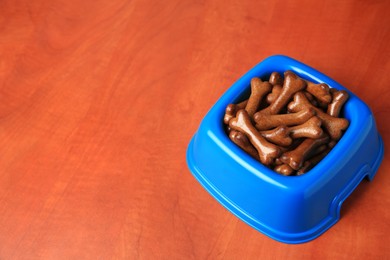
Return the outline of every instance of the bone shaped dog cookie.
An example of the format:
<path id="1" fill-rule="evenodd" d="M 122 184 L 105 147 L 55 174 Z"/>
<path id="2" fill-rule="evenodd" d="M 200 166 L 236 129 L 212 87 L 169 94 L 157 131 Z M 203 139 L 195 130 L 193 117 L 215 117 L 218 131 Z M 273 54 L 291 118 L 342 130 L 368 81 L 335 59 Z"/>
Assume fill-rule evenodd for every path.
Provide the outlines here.
<path id="1" fill-rule="evenodd" d="M 301 138 L 310 138 L 315 139 L 320 137 L 323 133 L 321 126 L 321 121 L 318 117 L 314 116 L 309 119 L 309 120 L 302 124 L 291 127 L 287 127 L 286 125 L 282 125 L 272 130 L 260 131 L 261 135 L 271 142 L 281 146 L 290 146 L 292 143 L 292 138 L 296 139 Z"/>
<path id="2" fill-rule="evenodd" d="M 315 139 L 315 138 L 319 138 L 323 133 L 323 131 L 321 127 L 321 120 L 316 116 L 314 116 L 304 123 L 303 124 L 292 127 L 289 128 L 290 134 L 292 138 L 303 138 L 303 137 Z"/>
<path id="3" fill-rule="evenodd" d="M 259 159 L 258 153 L 256 149 L 252 146 L 245 134 L 235 130 L 231 130 L 229 134 L 229 138 L 237 145 L 246 152 L 254 158 L 257 159 Z"/>
<path id="4" fill-rule="evenodd" d="M 296 113 L 286 114 L 270 115 L 259 112 L 254 115 L 254 120 L 256 123 L 256 128 L 260 130 L 268 130 L 281 125 L 291 126 L 293 125 L 297 125 L 301 124 L 305 122 L 310 118 L 315 115 L 315 110 L 309 107 L 307 109 L 303 109 L 299 111 Z"/>
<path id="5" fill-rule="evenodd" d="M 264 96 L 271 91 L 271 84 L 268 82 L 264 82 L 259 78 L 256 77 L 251 79 L 251 94 L 248 100 L 248 102 L 245 108 L 246 111 L 248 112 L 249 116 L 254 116 L 252 115 L 256 112 L 259 105 Z"/>
<path id="6" fill-rule="evenodd" d="M 308 81 L 306 80 L 307 85 L 306 90 L 308 92 L 314 96 L 321 102 L 327 104 L 331 103 L 332 97 L 330 93 L 329 90 L 330 89 L 328 85 L 324 83 L 316 84 L 310 81 Z"/>
<path id="7" fill-rule="evenodd" d="M 272 91 L 269 95 L 268 93 L 266 100 L 268 104 L 270 104 L 274 102 L 281 92 L 282 90 L 282 86 L 280 85 L 275 85 L 274 87 L 273 85 Z"/>
<path id="8" fill-rule="evenodd" d="M 276 128 L 271 130 L 265 131 L 261 131 L 260 134 L 269 141 L 275 144 L 282 146 L 287 146 L 291 145 L 292 141 L 292 139 L 290 136 L 290 131 L 288 127 L 284 125 L 280 126 L 279 126 Z"/>
<path id="9" fill-rule="evenodd" d="M 296 148 L 294 150 L 283 153 L 280 159 L 283 163 L 288 164 L 292 169 L 297 170 L 302 167 L 303 163 L 307 158 L 311 156 L 317 147 L 328 142 L 329 138 L 327 135 L 323 135 L 323 137 L 316 139 L 312 139 L 308 138 L 306 139 Z"/>
<path id="10" fill-rule="evenodd" d="M 302 79 L 300 78 L 291 71 L 286 71 L 284 74 L 285 77 L 283 87 L 281 92 L 279 96 L 266 108 L 258 112 L 259 113 L 267 114 L 272 115 L 278 114 L 282 109 L 289 101 L 292 96 L 297 92 L 303 90 L 306 86 L 306 82 Z"/>
<path id="11" fill-rule="evenodd" d="M 303 91 L 303 93 L 304 93 L 306 97 L 310 102 L 311 103 L 315 106 L 318 107 L 319 105 L 319 104 L 316 99 L 315 99 L 313 95 L 306 91 Z"/>
<path id="12" fill-rule="evenodd" d="M 233 118 L 234 118 L 236 113 L 237 107 L 235 104 L 230 104 L 226 107 L 225 112 L 225 114 L 223 120 L 223 121 L 225 124 L 229 124 L 229 121 Z"/>
<path id="13" fill-rule="evenodd" d="M 245 100 L 237 104 L 236 105 L 239 111 L 239 109 L 244 109 L 246 106 L 248 102 L 248 99 Z"/>
<path id="14" fill-rule="evenodd" d="M 279 173 L 285 176 L 288 176 L 293 174 L 294 173 L 294 169 L 293 169 L 287 164 L 283 164 L 275 166 L 274 170 Z"/>
<path id="15" fill-rule="evenodd" d="M 230 120 L 229 125 L 232 129 L 242 132 L 247 136 L 252 144 L 258 152 L 259 156 L 261 162 L 266 165 L 270 165 L 276 157 L 280 156 L 280 148 L 277 146 L 265 140 L 252 124 L 249 116 L 247 112 L 243 109 L 242 109 L 237 112 L 236 117 Z"/>
<path id="16" fill-rule="evenodd" d="M 234 116 L 235 117 L 237 111 L 245 108 L 248 102 L 248 100 L 245 100 L 237 104 L 230 104 L 226 107 L 225 112 L 224 119 L 223 117 L 223 122 L 227 125 L 229 124 L 230 118 L 231 120 Z"/>
<path id="17" fill-rule="evenodd" d="M 304 109 L 312 108 L 316 111 L 317 115 L 321 120 L 323 125 L 333 140 L 337 140 L 341 138 L 343 130 L 345 130 L 349 125 L 349 121 L 343 118 L 336 118 L 329 115 L 325 113 L 320 109 L 314 106 L 310 103 L 302 92 L 299 92 L 294 95 L 294 99 L 288 106 L 288 110 L 292 112 L 298 112 Z"/>
<path id="18" fill-rule="evenodd" d="M 273 86 L 278 85 L 283 85 L 283 79 L 281 75 L 277 72 L 273 72 L 273 74 L 272 72 L 269 78 L 269 83 L 273 85 Z"/>
<path id="19" fill-rule="evenodd" d="M 349 97 L 349 93 L 344 90 L 340 90 L 342 91 L 337 91 L 332 93 L 333 98 L 332 102 L 328 105 L 328 108 L 327 113 L 332 116 L 334 117 L 338 117 L 341 109 L 342 107 Z"/>

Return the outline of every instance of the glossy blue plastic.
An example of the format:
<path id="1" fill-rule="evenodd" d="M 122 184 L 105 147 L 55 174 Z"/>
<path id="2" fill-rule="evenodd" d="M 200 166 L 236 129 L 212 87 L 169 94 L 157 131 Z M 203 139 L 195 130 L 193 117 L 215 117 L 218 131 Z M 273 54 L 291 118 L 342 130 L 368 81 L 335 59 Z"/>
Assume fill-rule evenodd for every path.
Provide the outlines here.
<path id="1" fill-rule="evenodd" d="M 329 77 L 302 63 L 285 56 L 278 55 L 269 57 L 250 70 L 227 91 L 208 112 L 190 143 L 187 152 L 187 163 L 194 176 L 213 197 L 239 218 L 251 226 L 270 237 L 279 241 L 287 243 L 301 243 L 309 241 L 319 236 L 337 222 L 340 217 L 340 206 L 365 176 L 372 180 L 383 158 L 383 142 L 378 133 L 373 115 L 368 106 L 356 96 Z M 229 140 L 222 123 L 225 109 L 228 104 L 238 102 L 249 96 L 251 78 L 256 76 L 267 79 L 274 70 L 282 73 L 287 70 L 291 70 L 301 77 L 314 82 L 324 82 L 333 88 L 347 90 L 351 96 L 342 110 L 342 115 L 350 121 L 349 127 L 337 144 L 324 159 L 306 174 L 299 176 L 283 176 L 266 167 L 251 157 Z"/>

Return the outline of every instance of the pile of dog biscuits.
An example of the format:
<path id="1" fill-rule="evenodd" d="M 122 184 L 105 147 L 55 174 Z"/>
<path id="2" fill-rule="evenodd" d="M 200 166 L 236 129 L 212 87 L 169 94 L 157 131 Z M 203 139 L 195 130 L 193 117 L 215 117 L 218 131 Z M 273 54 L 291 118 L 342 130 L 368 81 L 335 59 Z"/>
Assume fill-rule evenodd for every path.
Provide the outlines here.
<path id="1" fill-rule="evenodd" d="M 229 104 L 226 109 L 223 121 L 230 139 L 250 155 L 268 167 L 285 176 L 300 175 L 306 173 L 322 160 L 335 145 L 349 125 L 349 120 L 338 117 L 342 108 L 349 96 L 346 91 L 334 89 L 323 83 L 316 84 L 299 77 L 291 71 L 286 71 L 283 78 L 277 71 L 271 74 L 268 81 L 264 81 L 256 77 L 251 80 L 251 93 L 248 99 L 238 104 Z"/>

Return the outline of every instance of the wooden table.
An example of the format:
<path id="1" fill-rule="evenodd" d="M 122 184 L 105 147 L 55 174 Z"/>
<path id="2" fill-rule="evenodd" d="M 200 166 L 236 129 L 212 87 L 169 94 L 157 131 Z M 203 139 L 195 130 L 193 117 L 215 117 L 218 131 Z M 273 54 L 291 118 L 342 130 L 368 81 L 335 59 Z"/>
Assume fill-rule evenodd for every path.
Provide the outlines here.
<path id="1" fill-rule="evenodd" d="M 389 259 L 390 205 L 390 159 L 387 153 L 373 182 L 363 181 L 344 204 L 340 221 L 322 236 L 312 242 L 296 245 L 279 243 L 256 231 L 236 218 L 213 199 L 198 183 L 187 168 L 185 156 L 188 143 L 206 112 L 236 79 L 264 58 L 273 54 L 284 54 L 302 61 L 332 77 L 362 98 L 371 107 L 387 149 L 390 142 L 390 93 L 389 89 L 390 75 L 390 1 L 384 1 L 260 1 L 140 1 L 89 1 L 63 0 L 49 1 L 5 0 L 0 3 L 0 243 L 0 259 L 242 259 Z"/>

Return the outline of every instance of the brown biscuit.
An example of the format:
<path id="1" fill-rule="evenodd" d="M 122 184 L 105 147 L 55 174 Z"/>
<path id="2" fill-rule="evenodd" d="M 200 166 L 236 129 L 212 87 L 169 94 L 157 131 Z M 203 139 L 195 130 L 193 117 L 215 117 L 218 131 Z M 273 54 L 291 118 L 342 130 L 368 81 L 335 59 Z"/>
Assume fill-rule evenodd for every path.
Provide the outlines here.
<path id="1" fill-rule="evenodd" d="M 279 156 L 281 151 L 279 147 L 265 140 L 252 124 L 250 118 L 248 114 L 245 110 L 242 109 L 237 112 L 236 117 L 230 120 L 229 125 L 232 129 L 245 133 L 245 134 L 249 139 L 252 144 L 258 152 L 259 156 L 261 162 L 266 165 L 270 165 L 273 161 L 273 160 Z"/>
<path id="2" fill-rule="evenodd" d="M 253 116 L 253 115 L 257 110 L 264 96 L 270 92 L 272 88 L 270 83 L 268 82 L 262 82 L 260 78 L 252 78 L 251 83 L 251 94 L 248 100 L 248 102 L 245 108 L 246 111 L 248 112 L 249 116 Z"/>

